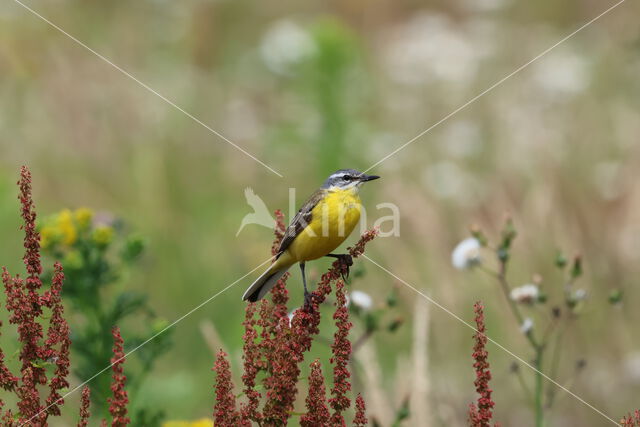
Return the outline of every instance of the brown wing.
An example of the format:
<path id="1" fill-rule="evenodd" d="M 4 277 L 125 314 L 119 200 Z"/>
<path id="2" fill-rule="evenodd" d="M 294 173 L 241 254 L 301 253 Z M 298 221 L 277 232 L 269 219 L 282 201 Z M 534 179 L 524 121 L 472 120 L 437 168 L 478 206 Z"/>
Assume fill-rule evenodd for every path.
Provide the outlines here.
<path id="1" fill-rule="evenodd" d="M 278 257 L 286 250 L 299 234 L 312 220 L 312 210 L 324 196 L 326 190 L 319 189 L 307 200 L 299 210 L 286 230 L 280 245 L 277 256 Z"/>

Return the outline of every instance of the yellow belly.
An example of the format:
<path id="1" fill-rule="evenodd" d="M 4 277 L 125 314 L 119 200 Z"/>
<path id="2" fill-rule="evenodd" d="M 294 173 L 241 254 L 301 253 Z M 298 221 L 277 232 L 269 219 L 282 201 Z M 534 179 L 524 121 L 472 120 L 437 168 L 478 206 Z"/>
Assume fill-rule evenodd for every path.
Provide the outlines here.
<path id="1" fill-rule="evenodd" d="M 325 197 L 312 211 L 312 221 L 296 238 L 291 244 L 287 251 L 296 262 L 313 260 L 326 255 L 336 249 L 351 233 L 360 220 L 361 201 L 355 192 L 347 190 L 329 192 Z"/>

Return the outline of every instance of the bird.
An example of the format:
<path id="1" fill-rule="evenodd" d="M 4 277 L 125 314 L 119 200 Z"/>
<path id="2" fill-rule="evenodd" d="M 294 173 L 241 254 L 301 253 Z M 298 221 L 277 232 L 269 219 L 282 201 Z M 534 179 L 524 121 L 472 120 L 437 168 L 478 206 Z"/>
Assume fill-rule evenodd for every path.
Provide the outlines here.
<path id="1" fill-rule="evenodd" d="M 310 295 L 307 289 L 305 270 L 305 263 L 326 256 L 340 259 L 347 268 L 352 264 L 351 257 L 347 254 L 331 254 L 349 236 L 359 221 L 362 205 L 358 193 L 361 186 L 366 182 L 380 178 L 379 176 L 366 174 L 353 169 L 340 169 L 330 175 L 319 189 L 314 192 L 298 211 L 285 231 L 274 260 L 270 267 L 248 287 L 242 297 L 243 301 L 255 302 L 263 298 L 292 265 L 299 263 L 303 282 L 305 303 L 307 303 Z"/>
<path id="2" fill-rule="evenodd" d="M 255 194 L 252 188 L 248 187 L 244 190 L 245 197 L 247 204 L 253 208 L 254 212 L 245 215 L 242 220 L 239 228 L 236 234 L 236 238 L 247 224 L 256 224 L 268 227 L 272 227 L 275 222 L 264 202 L 260 197 Z"/>

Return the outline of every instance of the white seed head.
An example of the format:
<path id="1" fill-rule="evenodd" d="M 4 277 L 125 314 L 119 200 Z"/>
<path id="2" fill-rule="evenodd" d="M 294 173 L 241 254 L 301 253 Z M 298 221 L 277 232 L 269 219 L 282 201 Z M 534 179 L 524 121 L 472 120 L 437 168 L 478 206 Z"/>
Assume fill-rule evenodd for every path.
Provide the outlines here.
<path id="1" fill-rule="evenodd" d="M 520 303 L 525 303 L 530 304 L 534 303 L 537 299 L 539 295 L 539 289 L 537 285 L 533 284 L 526 284 L 519 287 L 513 288 L 510 293 L 510 298 L 514 301 Z"/>
<path id="2" fill-rule="evenodd" d="M 311 37 L 306 31 L 294 22 L 288 20 L 284 20 L 276 23 L 268 30 L 263 39 L 260 47 L 260 51 L 263 59 L 268 68 L 272 71 L 279 74 L 288 75 L 293 73 L 293 69 L 296 65 L 312 55 L 315 50 L 315 45 Z"/>
<path id="3" fill-rule="evenodd" d="M 574 301 L 580 301 L 585 300 L 588 296 L 588 294 L 586 290 L 584 289 L 579 289 L 575 290 L 572 296 Z"/>
<path id="4" fill-rule="evenodd" d="M 532 319 L 530 318 L 526 318 L 523 322 L 520 328 L 520 329 L 523 334 L 527 334 L 533 329 L 534 325 L 534 323 Z"/>
<path id="5" fill-rule="evenodd" d="M 461 270 L 465 270 L 481 263 L 480 253 L 481 243 L 475 238 L 467 238 L 459 243 L 452 252 L 451 261 L 454 268 Z"/>
<path id="6" fill-rule="evenodd" d="M 351 292 L 349 300 L 355 306 L 359 308 L 365 310 L 370 310 L 373 306 L 373 301 L 370 295 L 361 291 L 355 290 Z"/>

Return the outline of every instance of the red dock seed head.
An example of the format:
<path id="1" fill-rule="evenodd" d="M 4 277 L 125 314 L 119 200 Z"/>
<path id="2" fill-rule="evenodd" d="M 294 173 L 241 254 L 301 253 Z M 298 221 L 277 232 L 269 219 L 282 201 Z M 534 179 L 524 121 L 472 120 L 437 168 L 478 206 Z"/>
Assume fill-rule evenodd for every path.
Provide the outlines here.
<path id="1" fill-rule="evenodd" d="M 474 360 L 473 366 L 476 373 L 476 379 L 474 383 L 479 396 L 477 403 L 470 406 L 469 413 L 469 422 L 472 427 L 488 427 L 491 425 L 492 413 L 492 409 L 495 404 L 491 398 L 492 391 L 488 384 L 491 378 L 490 367 L 488 361 L 488 353 L 486 349 L 487 338 L 485 334 L 486 329 L 484 319 L 483 307 L 481 302 L 476 302 L 474 305 L 476 327 L 477 331 L 474 335 L 475 342 L 474 349 L 472 356 Z"/>
<path id="2" fill-rule="evenodd" d="M 353 427 L 362 427 L 368 424 L 368 418 L 367 420 L 365 409 L 366 411 L 364 400 L 360 394 L 356 398 L 356 414 L 353 423 Z"/>
<path id="3" fill-rule="evenodd" d="M 231 379 L 230 363 L 226 359 L 227 355 L 223 350 L 219 350 L 213 370 L 216 372 L 216 383 L 215 387 L 216 393 L 216 401 L 213 414 L 215 426 L 228 427 L 232 427 L 237 425 L 239 415 L 236 409 L 236 400 L 233 391 L 233 385 Z"/>
<path id="4" fill-rule="evenodd" d="M 90 416 L 90 409 L 89 411 L 90 403 L 90 390 L 88 386 L 84 386 L 82 390 L 81 401 L 81 406 L 79 416 L 80 414 L 80 419 L 78 423 L 78 427 L 87 427 Z"/>
<path id="5" fill-rule="evenodd" d="M 340 280 L 344 267 L 338 259 L 321 278 L 315 290 L 311 293 L 310 302 L 289 315 L 287 310 L 288 294 L 286 283 L 289 275 L 285 274 L 271 291 L 272 303 L 266 300 L 247 304 L 244 323 L 245 328 L 243 352 L 244 372 L 242 378 L 245 401 L 236 413 L 228 362 L 219 353 L 215 369 L 218 374 L 216 388 L 217 396 L 215 409 L 216 425 L 233 425 L 250 426 L 252 421 L 261 425 L 285 425 L 291 416 L 297 396 L 300 366 L 306 352 L 310 350 L 315 336 L 319 333 L 320 317 L 319 307 L 331 293 L 333 282 L 339 290 L 336 296 L 340 301 L 334 317 L 339 328 L 334 345 L 334 375 L 339 381 L 334 383 L 332 405 L 335 412 L 334 416 L 344 425 L 340 412 L 351 405 L 346 393 L 350 390 L 348 363 L 351 353 L 351 345 L 348 339 L 348 332 L 351 326 L 344 303 L 344 283 Z M 315 384 L 310 390 L 318 399 L 313 399 L 314 407 L 303 418 L 306 425 L 319 425 L 316 421 L 321 419 L 320 425 L 332 423 L 324 400 L 318 400 L 325 393 L 319 364 L 312 366 L 310 382 Z M 364 252 L 365 244 L 377 236 L 377 230 L 370 230 L 365 233 L 354 247 L 349 249 L 350 255 L 355 259 Z M 284 215 L 277 210 L 275 238 L 271 253 L 276 253 L 285 230 Z M 259 372 L 265 373 L 262 383 L 265 392 L 255 390 Z M 259 406 L 264 397 L 264 404 L 261 412 Z"/>
<path id="6" fill-rule="evenodd" d="M 113 356 L 111 359 L 113 375 L 112 376 L 113 380 L 111 385 L 112 395 L 108 400 L 109 404 L 109 411 L 113 417 L 112 422 L 112 427 L 122 427 L 128 425 L 130 420 L 127 416 L 127 412 L 128 396 L 125 390 L 126 377 L 124 374 L 123 365 L 125 361 L 125 356 L 123 347 L 124 343 L 119 328 L 115 325 L 112 329 L 112 334 L 114 339 L 113 352 Z"/>
<path id="7" fill-rule="evenodd" d="M 64 404 L 60 391 L 68 387 L 69 364 L 69 328 L 64 316 L 64 311 L 60 297 L 64 278 L 61 265 L 56 262 L 51 288 L 41 294 L 42 282 L 40 278 L 42 267 L 40 260 L 40 237 L 36 229 L 36 213 L 31 194 L 31 173 L 23 165 L 18 183 L 20 191 L 19 197 L 23 222 L 25 252 L 23 258 L 27 274 L 26 279 L 11 276 L 6 268 L 2 268 L 2 280 L 6 296 L 6 308 L 9 313 L 9 323 L 17 325 L 18 339 L 20 346 L 19 358 L 20 362 L 20 377 L 13 375 L 4 363 L 4 355 L 0 350 L 0 387 L 7 391 L 14 391 L 19 399 L 17 403 L 19 416 L 14 419 L 11 410 L 5 410 L 2 421 L 11 420 L 9 424 L 20 423 L 29 423 L 35 425 L 47 425 L 48 415 L 60 415 L 60 405 Z M 45 339 L 42 319 L 43 307 L 51 310 Z M 41 404 L 38 386 L 48 386 L 49 392 L 44 405 Z M 49 380 L 45 367 L 46 363 L 55 365 L 53 376 Z M 0 398 L 0 408 L 4 404 Z"/>
<path id="8" fill-rule="evenodd" d="M 300 420 L 300 424 L 304 427 L 311 427 L 328 425 L 330 415 L 326 403 L 326 392 L 324 384 L 324 379 L 321 368 L 321 365 L 317 359 L 310 365 L 311 369 L 309 377 L 309 390 L 306 402 L 307 413 L 303 414 Z"/>

